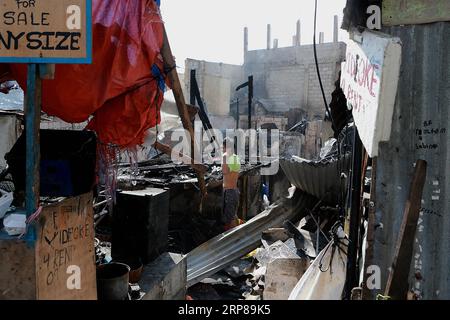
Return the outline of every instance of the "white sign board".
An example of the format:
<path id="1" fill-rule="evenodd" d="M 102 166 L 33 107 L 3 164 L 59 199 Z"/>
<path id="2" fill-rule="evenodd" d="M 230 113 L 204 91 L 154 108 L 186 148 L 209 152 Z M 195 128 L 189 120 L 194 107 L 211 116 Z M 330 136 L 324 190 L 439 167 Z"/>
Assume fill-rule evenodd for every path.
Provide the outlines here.
<path id="1" fill-rule="evenodd" d="M 401 45 L 400 40 L 378 32 L 370 31 L 365 31 L 360 35 L 355 35 L 354 40 L 349 40 L 347 46 L 346 61 L 342 63 L 341 78 L 341 86 L 347 99 L 347 105 L 352 111 L 355 123 L 362 141 L 370 157 L 378 157 L 378 146 L 380 141 L 389 141 L 391 130 L 392 119 L 399 77 L 401 58 Z"/>

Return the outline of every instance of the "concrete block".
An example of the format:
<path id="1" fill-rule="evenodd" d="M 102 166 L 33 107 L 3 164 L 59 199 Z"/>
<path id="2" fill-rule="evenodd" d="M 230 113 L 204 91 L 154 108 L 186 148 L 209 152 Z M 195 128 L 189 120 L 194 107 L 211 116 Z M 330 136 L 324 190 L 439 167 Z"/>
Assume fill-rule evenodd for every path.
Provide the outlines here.
<path id="1" fill-rule="evenodd" d="M 267 265 L 267 269 L 265 277 L 265 289 L 263 295 L 264 300 L 287 300 L 290 294 L 306 270 L 309 266 L 309 259 L 292 258 L 287 259 L 277 259 L 271 262 Z"/>
<path id="2" fill-rule="evenodd" d="M 187 277 L 187 265 L 185 256 L 173 253 L 164 253 L 154 261 L 144 267 L 143 273 L 141 279 L 138 283 L 145 295 L 143 296 L 142 300 L 185 300 Z"/>

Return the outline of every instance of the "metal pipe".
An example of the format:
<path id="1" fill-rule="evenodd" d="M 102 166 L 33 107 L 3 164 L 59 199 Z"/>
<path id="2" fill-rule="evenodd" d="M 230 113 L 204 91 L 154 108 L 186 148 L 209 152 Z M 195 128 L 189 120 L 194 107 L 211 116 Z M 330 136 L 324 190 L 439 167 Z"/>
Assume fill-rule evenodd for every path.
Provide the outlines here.
<path id="1" fill-rule="evenodd" d="M 253 91 L 253 75 L 249 76 L 248 80 L 249 86 L 248 84 L 249 89 L 248 100 L 248 129 L 251 129 L 252 113 L 253 92 Z"/>

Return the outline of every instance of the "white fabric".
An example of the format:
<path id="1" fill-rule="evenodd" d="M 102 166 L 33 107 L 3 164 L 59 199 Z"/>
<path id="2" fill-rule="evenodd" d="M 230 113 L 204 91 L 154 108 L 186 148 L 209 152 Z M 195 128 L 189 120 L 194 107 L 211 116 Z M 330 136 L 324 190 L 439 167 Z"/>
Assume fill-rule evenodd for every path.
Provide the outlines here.
<path id="1" fill-rule="evenodd" d="M 26 232 L 26 215 L 24 214 L 11 214 L 7 216 L 6 216 L 3 223 L 4 225 L 5 231 L 11 236 L 20 235 Z"/>

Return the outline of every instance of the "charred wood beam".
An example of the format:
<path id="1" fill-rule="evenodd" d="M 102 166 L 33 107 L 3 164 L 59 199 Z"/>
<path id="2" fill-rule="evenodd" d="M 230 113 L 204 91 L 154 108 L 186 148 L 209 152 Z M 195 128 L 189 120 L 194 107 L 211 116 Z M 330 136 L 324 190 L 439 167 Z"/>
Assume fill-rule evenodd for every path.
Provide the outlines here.
<path id="1" fill-rule="evenodd" d="M 191 154 L 196 154 L 197 147 L 194 138 L 194 129 L 192 125 L 187 105 L 186 104 L 181 85 L 176 68 L 176 64 L 169 42 L 166 30 L 164 29 L 164 34 L 163 45 L 161 51 L 165 66 L 165 71 L 167 74 L 175 99 L 178 111 L 184 128 L 189 132 L 191 140 Z M 207 195 L 206 186 L 204 178 L 204 172 L 199 169 L 199 165 L 195 164 L 192 158 L 190 163 L 196 172 L 197 173 L 198 183 L 203 198 Z"/>

